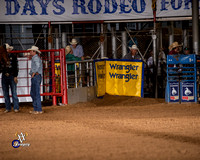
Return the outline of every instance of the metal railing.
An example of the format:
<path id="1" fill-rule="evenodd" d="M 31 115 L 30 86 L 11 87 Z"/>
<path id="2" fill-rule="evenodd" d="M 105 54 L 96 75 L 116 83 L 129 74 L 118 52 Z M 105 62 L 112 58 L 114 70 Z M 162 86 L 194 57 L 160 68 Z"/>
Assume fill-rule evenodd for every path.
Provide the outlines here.
<path id="1" fill-rule="evenodd" d="M 84 60 L 82 61 L 70 61 L 66 62 L 66 66 L 67 84 L 67 88 L 71 88 L 86 87 L 94 86 L 94 73 L 93 60 Z M 69 69 L 69 67 L 70 65 L 72 69 Z"/>

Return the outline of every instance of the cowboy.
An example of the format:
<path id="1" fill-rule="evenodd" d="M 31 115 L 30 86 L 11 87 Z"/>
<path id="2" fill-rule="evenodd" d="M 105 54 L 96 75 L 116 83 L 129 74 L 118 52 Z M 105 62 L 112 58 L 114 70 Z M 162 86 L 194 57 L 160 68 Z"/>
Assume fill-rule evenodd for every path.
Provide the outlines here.
<path id="1" fill-rule="evenodd" d="M 2 49 L 0 50 L 4 52 L 1 52 L 1 63 L 3 60 L 2 67 L 2 87 L 5 100 L 6 109 L 3 113 L 7 113 L 11 111 L 11 105 L 9 93 L 9 86 L 11 90 L 14 108 L 14 112 L 19 112 L 19 100 L 17 96 L 17 88 L 18 78 L 17 80 L 18 72 L 19 72 L 17 56 L 15 54 L 11 53 L 10 53 L 13 49 L 13 47 L 6 43 L 3 47 L 3 48 L 7 50 L 3 50 Z"/>
<path id="2" fill-rule="evenodd" d="M 181 53 L 180 52 L 180 47 L 183 46 L 177 43 L 179 42 L 173 42 L 169 47 L 170 53 L 169 51 L 169 55 L 173 55 Z"/>
<path id="3" fill-rule="evenodd" d="M 186 47 L 184 49 L 184 55 L 189 55 L 190 53 L 190 48 Z"/>
<path id="4" fill-rule="evenodd" d="M 129 53 L 125 55 L 122 59 L 130 59 L 141 60 L 141 58 L 139 54 L 138 53 L 138 49 L 136 45 L 132 45 L 132 47 L 129 47 L 130 51 Z"/>
<path id="5" fill-rule="evenodd" d="M 71 86 L 69 87 L 74 86 L 75 80 L 74 81 L 75 73 L 75 65 L 73 64 L 67 64 L 67 68 L 68 80 L 68 85 Z M 73 61 L 81 61 L 81 58 L 79 57 L 74 56 L 72 48 L 69 44 L 68 46 L 66 46 L 65 50 L 65 54 L 66 62 Z"/>
<path id="6" fill-rule="evenodd" d="M 38 55 L 39 54 L 41 53 L 38 47 L 34 46 L 27 50 L 30 51 L 30 55 L 32 56 L 31 63 L 31 69 L 29 74 L 31 75 L 31 89 L 30 94 L 32 98 L 33 102 L 33 106 L 34 110 L 29 112 L 32 114 L 39 114 L 43 113 L 41 104 L 40 87 L 41 82 L 42 78 L 42 71 L 43 67 L 42 65 L 42 61 Z"/>
<path id="7" fill-rule="evenodd" d="M 73 55 L 80 58 L 82 59 L 80 60 L 84 60 L 84 56 L 83 58 L 84 54 L 82 45 L 78 44 L 77 40 L 75 39 L 71 39 L 73 40 L 69 43 L 71 44 L 70 47 L 71 47 L 73 51 Z"/>
<path id="8" fill-rule="evenodd" d="M 65 51 L 66 57 L 65 55 L 66 61 L 66 62 L 71 61 L 81 61 L 81 58 L 79 57 L 74 56 L 73 51 L 71 46 L 70 48 L 69 44 L 67 47 L 66 45 Z M 71 74 L 69 75 L 74 74 L 75 69 L 74 64 L 68 64 L 67 66 L 68 74 Z"/>

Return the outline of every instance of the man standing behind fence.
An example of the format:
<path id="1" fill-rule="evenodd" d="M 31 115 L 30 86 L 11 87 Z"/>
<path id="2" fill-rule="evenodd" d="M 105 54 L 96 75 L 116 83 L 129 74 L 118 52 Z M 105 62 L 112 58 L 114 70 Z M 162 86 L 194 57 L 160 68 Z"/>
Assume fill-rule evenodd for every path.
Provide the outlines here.
<path id="1" fill-rule="evenodd" d="M 177 43 L 179 42 L 173 42 L 169 47 L 170 53 L 169 51 L 169 55 L 176 55 L 180 54 L 180 47 L 183 46 Z"/>
<path id="2" fill-rule="evenodd" d="M 28 49 L 30 52 L 31 57 L 32 55 L 31 64 L 31 69 L 29 74 L 31 75 L 31 92 L 30 92 L 33 102 L 33 106 L 34 110 L 29 112 L 32 114 L 39 114 L 43 113 L 41 104 L 40 87 L 41 82 L 42 78 L 42 71 L 43 67 L 42 65 L 42 61 L 38 55 L 38 53 L 41 53 L 38 48 L 39 47 L 33 46 L 29 49 Z"/>
<path id="3" fill-rule="evenodd" d="M 72 41 L 70 42 L 72 50 L 73 50 L 73 55 L 77 57 L 80 57 L 82 61 L 83 59 L 84 61 L 84 56 L 83 58 L 84 54 L 82 45 L 78 44 L 80 45 L 77 45 L 78 43 L 76 39 L 72 39 Z"/>
<path id="4" fill-rule="evenodd" d="M 136 45 L 132 45 L 132 47 L 129 47 L 130 51 L 129 53 L 125 55 L 122 59 L 128 59 L 128 60 L 132 59 L 137 60 L 141 60 L 141 58 L 139 54 L 138 53 L 138 49 Z"/>
<path id="5" fill-rule="evenodd" d="M 2 72 L 2 87 L 5 100 L 6 110 L 3 112 L 7 113 L 11 111 L 11 105 L 9 93 L 9 87 L 10 85 L 12 96 L 14 108 L 14 112 L 16 112 L 16 114 L 19 110 L 19 101 L 17 95 L 17 85 L 18 81 L 17 78 L 19 69 L 18 68 L 18 62 L 17 58 L 14 54 L 10 53 L 13 49 L 13 47 L 6 43 L 3 47 L 5 49 L 5 53 L 7 53 L 3 56 L 6 56 L 7 61 L 5 63 L 5 58 L 0 60 L 4 62 L 2 64 L 1 62 Z M 2 51 L 0 54 L 3 54 Z"/>

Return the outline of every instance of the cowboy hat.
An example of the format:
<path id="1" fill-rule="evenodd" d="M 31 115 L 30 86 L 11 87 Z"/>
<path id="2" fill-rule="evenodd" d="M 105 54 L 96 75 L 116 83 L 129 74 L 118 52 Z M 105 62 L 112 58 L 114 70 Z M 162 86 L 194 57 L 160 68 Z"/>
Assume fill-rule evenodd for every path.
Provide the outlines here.
<path id="1" fill-rule="evenodd" d="M 131 50 L 133 49 L 138 50 L 137 45 L 131 45 L 133 46 L 128 48 Z"/>
<path id="2" fill-rule="evenodd" d="M 40 49 L 36 46 L 32 46 L 30 49 L 26 49 L 30 51 L 32 50 L 33 51 L 37 51 L 35 52 L 42 53 L 38 50 Z"/>
<path id="3" fill-rule="evenodd" d="M 13 46 L 11 46 L 7 43 L 5 43 L 6 49 L 8 49 L 13 50 Z"/>
<path id="4" fill-rule="evenodd" d="M 65 49 L 65 53 L 67 54 L 71 52 L 72 49 L 71 49 L 70 45 L 67 45 Z"/>
<path id="5" fill-rule="evenodd" d="M 72 39 L 72 40 L 73 41 L 69 42 L 72 46 L 73 45 L 78 43 L 76 39 Z"/>
<path id="6" fill-rule="evenodd" d="M 173 42 L 169 47 L 169 49 L 170 51 L 175 48 L 178 47 L 183 46 L 180 44 L 177 43 L 179 42 Z"/>

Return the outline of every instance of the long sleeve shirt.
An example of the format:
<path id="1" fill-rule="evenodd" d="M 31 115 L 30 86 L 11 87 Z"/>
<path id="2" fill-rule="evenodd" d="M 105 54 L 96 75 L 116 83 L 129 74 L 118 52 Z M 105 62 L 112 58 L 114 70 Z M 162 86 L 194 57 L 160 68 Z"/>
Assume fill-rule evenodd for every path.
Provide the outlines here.
<path id="1" fill-rule="evenodd" d="M 137 54 L 134 56 L 133 57 L 130 51 L 129 53 L 125 55 L 122 59 L 126 59 L 130 60 L 133 59 L 137 60 L 141 60 L 141 58 L 139 54 Z"/>
<path id="2" fill-rule="evenodd" d="M 77 45 L 76 48 L 73 48 L 71 45 L 71 47 L 73 51 L 73 55 L 77 57 L 83 57 L 84 56 L 83 47 L 81 45 Z"/>
<path id="3" fill-rule="evenodd" d="M 32 75 L 34 73 L 38 73 L 42 75 L 43 66 L 42 65 L 42 61 L 38 55 L 37 54 L 33 56 L 31 62 L 31 69 L 29 74 Z"/>
<path id="4" fill-rule="evenodd" d="M 71 61 L 81 61 L 81 58 L 79 57 L 77 57 L 71 54 L 67 54 L 65 58 L 66 58 L 66 62 Z M 70 71 L 75 71 L 75 69 L 74 64 L 67 64 L 67 70 Z"/>
<path id="5" fill-rule="evenodd" d="M 2 73 L 4 74 L 8 74 L 13 76 L 15 77 L 19 76 L 18 75 L 19 70 L 17 57 L 14 53 L 10 53 L 8 54 L 8 58 L 9 62 L 8 60 L 7 63 L 3 68 L 3 69 Z"/>

